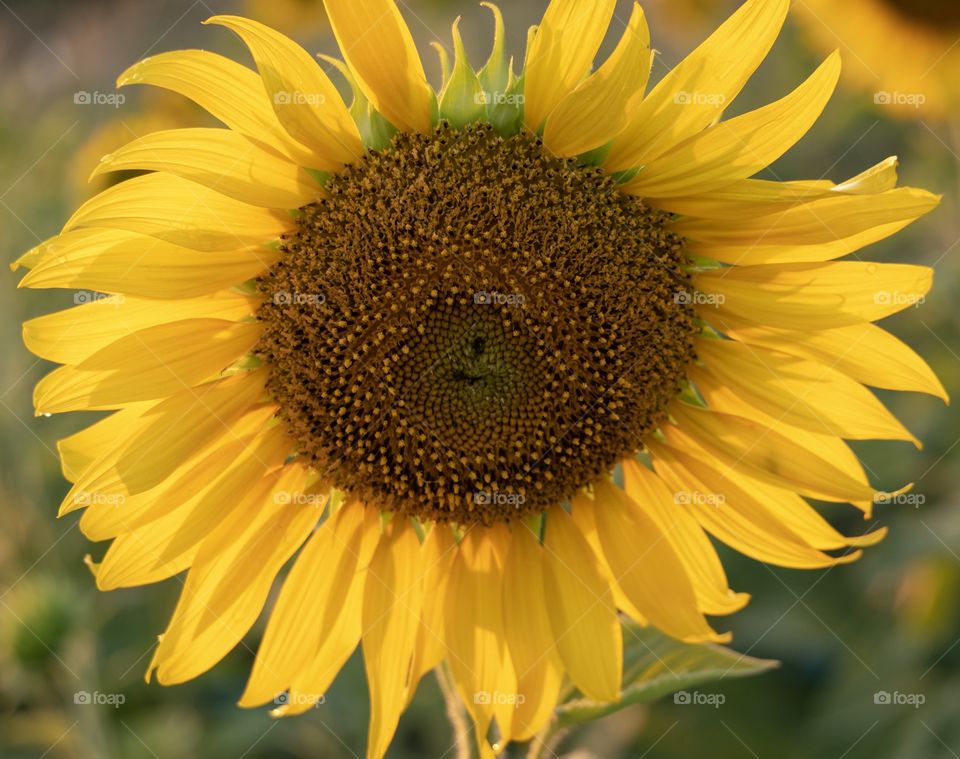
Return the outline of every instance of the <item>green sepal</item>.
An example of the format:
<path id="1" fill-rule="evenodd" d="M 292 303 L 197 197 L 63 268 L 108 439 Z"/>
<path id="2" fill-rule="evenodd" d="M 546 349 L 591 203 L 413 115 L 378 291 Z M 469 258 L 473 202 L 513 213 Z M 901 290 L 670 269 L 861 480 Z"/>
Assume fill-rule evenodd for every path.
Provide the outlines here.
<path id="1" fill-rule="evenodd" d="M 486 114 L 486 94 L 476 74 L 468 60 L 459 29 L 460 18 L 453 23 L 452 33 L 455 55 L 452 73 L 442 92 L 439 102 L 439 116 L 458 129 L 475 122 L 483 120 Z"/>
<path id="2" fill-rule="evenodd" d="M 505 50 L 505 27 L 501 11 L 495 4 L 488 2 L 480 2 L 481 6 L 490 9 L 494 16 L 495 27 L 494 42 L 491 54 L 487 62 L 478 73 L 478 77 L 484 91 L 488 94 L 506 91 L 510 80 L 511 72 L 507 60 Z"/>

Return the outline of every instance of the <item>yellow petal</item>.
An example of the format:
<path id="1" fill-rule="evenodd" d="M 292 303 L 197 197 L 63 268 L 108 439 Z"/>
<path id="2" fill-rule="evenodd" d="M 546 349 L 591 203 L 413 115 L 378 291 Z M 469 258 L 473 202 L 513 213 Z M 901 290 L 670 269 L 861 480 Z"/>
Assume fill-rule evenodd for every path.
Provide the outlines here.
<path id="1" fill-rule="evenodd" d="M 271 716 L 293 716 L 303 713 L 320 701 L 342 667 L 356 648 L 361 636 L 363 607 L 366 583 L 369 578 L 368 565 L 381 537 L 381 523 L 380 514 L 376 509 L 367 507 L 364 511 L 359 544 L 352 544 L 344 549 L 356 551 L 356 569 L 349 580 L 342 580 L 345 585 L 342 595 L 339 591 L 329 598 L 330 603 L 341 603 L 340 610 L 328 609 L 325 614 L 323 636 L 312 659 L 307 655 L 306 666 L 298 670 L 290 686 L 286 703 L 271 711 Z"/>
<path id="2" fill-rule="evenodd" d="M 61 461 L 64 478 L 73 483 L 100 457 L 117 447 L 118 440 L 122 439 L 124 434 L 128 435 L 147 410 L 156 404 L 152 402 L 143 402 L 130 405 L 105 417 L 100 421 L 57 442 L 57 448 Z"/>
<path id="3" fill-rule="evenodd" d="M 612 172 L 643 166 L 686 139 L 695 135 L 715 121 L 736 96 L 767 54 L 783 25 L 789 5 L 788 0 L 751 0 L 744 4 L 704 42 L 662 80 L 632 115 L 629 126 L 617 139 L 606 162 L 606 168 Z"/>
<path id="4" fill-rule="evenodd" d="M 742 608 L 749 601 L 749 594 L 734 593 L 729 587 L 725 572 L 714 547 L 695 518 L 687 510 L 677 507 L 686 500 L 684 492 L 672 492 L 654 475 L 637 461 L 629 459 L 621 462 L 624 475 L 624 490 L 631 501 L 657 523 L 658 530 L 669 541 L 692 583 L 700 611 L 712 615 L 729 614 Z"/>
<path id="5" fill-rule="evenodd" d="M 153 488 L 136 494 L 92 492 L 73 489 L 68 497 L 88 504 L 80 521 L 80 529 L 88 539 L 97 541 L 113 538 L 124 532 L 132 531 L 177 509 L 194 509 L 198 502 L 211 500 L 210 491 L 216 481 L 211 472 L 218 473 L 226 471 L 255 444 L 276 409 L 272 406 L 264 406 L 248 413 L 233 425 L 224 427 L 165 481 Z"/>
<path id="6" fill-rule="evenodd" d="M 114 444 L 86 468 L 64 503 L 72 505 L 71 496 L 74 492 L 135 494 L 146 491 L 162 482 L 182 465 L 203 449 L 223 431 L 229 429 L 261 399 L 267 377 L 267 371 L 253 371 L 184 390 L 158 404 L 153 405 L 142 415 L 142 424 L 125 431 Z M 76 507 L 61 508 L 61 516 Z"/>
<path id="7" fill-rule="evenodd" d="M 357 561 L 363 537 L 364 508 L 358 504 L 350 504 L 333 513 L 307 542 L 285 580 L 269 620 L 245 691 L 239 703 L 245 707 L 256 706 L 272 700 L 292 683 L 314 659 L 324 636 L 330 632 L 348 597 L 353 577 L 357 574 Z M 357 638 L 352 641 L 354 647 L 361 631 L 357 615 Z"/>
<path id="8" fill-rule="evenodd" d="M 366 0 L 362 3 L 351 0 L 324 0 L 327 12 L 342 53 L 360 89 L 377 110 L 399 130 L 426 133 L 432 129 L 435 96 L 427 80 L 412 36 L 394 0 Z"/>
<path id="9" fill-rule="evenodd" d="M 152 326 L 197 318 L 205 318 L 235 321 L 250 317 L 256 308 L 251 299 L 231 293 L 221 293 L 211 297 L 173 301 L 147 300 L 132 298 L 108 298 L 93 300 L 76 307 L 35 318 L 23 324 L 23 337 L 26 347 L 39 357 L 62 364 L 79 363 L 124 335 Z"/>
<path id="10" fill-rule="evenodd" d="M 232 251 L 198 251 L 178 246 L 160 239 L 112 229 L 87 229 L 83 228 L 60 234 L 36 247 L 44 252 L 35 267 L 20 282 L 19 287 L 42 288 L 71 288 L 103 293 L 118 293 L 152 299 L 181 300 L 204 296 L 234 287 L 261 274 L 279 259 L 279 253 L 260 245 Z M 103 300 L 89 292 L 75 294 L 75 301 L 82 303 L 95 300 L 105 312 L 106 306 L 125 307 L 134 302 L 129 298 Z M 177 309 L 173 304 L 155 310 Z M 190 308 L 185 303 L 180 309 Z"/>
<path id="11" fill-rule="evenodd" d="M 452 564 L 458 550 L 452 532 L 448 525 L 436 524 L 430 531 L 424 541 L 423 548 L 424 584 L 427 591 L 424 596 L 414 657 L 411 667 L 415 684 L 427 673 L 440 664 L 447 652 L 443 636 L 446 593 Z M 414 695 L 411 688 L 410 699 Z"/>
<path id="12" fill-rule="evenodd" d="M 97 176 L 108 172 L 137 170 L 164 171 L 198 183 L 237 200 L 257 206 L 282 209 L 297 208 L 317 199 L 322 192 L 320 185 L 308 172 L 289 160 L 278 156 L 239 134 L 227 129 L 190 128 L 159 131 L 140 137 L 101 159 L 92 176 Z"/>
<path id="13" fill-rule="evenodd" d="M 387 750 L 413 685 L 411 667 L 419 626 L 425 588 L 420 544 L 415 529 L 404 519 L 396 515 L 386 528 L 386 533 L 373 554 L 364 591 L 362 644 L 371 704 L 367 755 L 368 759 L 381 759 Z"/>
<path id="14" fill-rule="evenodd" d="M 894 189 L 897 181 L 897 158 L 888 158 L 858 175 L 840 184 L 825 180 L 789 181 L 785 182 L 754 179 L 745 179 L 706 193 L 698 192 L 689 196 L 656 200 L 657 207 L 678 214 L 706 219 L 728 220 L 733 218 L 749 220 L 758 215 L 767 215 L 815 200 L 843 195 L 874 195 Z"/>
<path id="15" fill-rule="evenodd" d="M 698 602 L 692 582 L 674 548 L 655 521 L 622 490 L 605 479 L 594 485 L 595 517 L 604 554 L 619 584 L 631 601 L 653 625 L 668 635 L 689 642 L 715 641 L 729 639 L 715 633 L 698 610 Z M 642 482 L 655 479 L 653 475 L 636 471 L 637 479 Z"/>
<path id="16" fill-rule="evenodd" d="M 186 557 L 193 557 L 199 544 L 234 510 L 250 499 L 264 501 L 270 481 L 263 478 L 269 471 L 280 466 L 291 450 L 291 442 L 278 426 L 261 435 L 237 456 L 226 471 L 215 477 L 206 497 L 192 502 L 187 508 L 178 508 L 118 536 L 106 553 L 97 576 L 98 587 L 103 590 L 142 584 L 149 581 L 142 578 L 176 565 Z"/>
<path id="17" fill-rule="evenodd" d="M 556 107 L 580 82 L 588 73 L 609 25 L 616 5 L 615 0 L 551 0 L 542 20 L 527 49 L 524 71 L 524 120 L 528 131 L 537 132 Z"/>
<path id="18" fill-rule="evenodd" d="M 505 636 L 517 678 L 517 702 L 510 739 L 518 741 L 528 740 L 537 734 L 551 718 L 558 699 L 563 670 L 550 622 L 543 576 L 545 553 L 537 538 L 525 524 L 517 524 L 513 527 L 510 547 L 504 567 L 503 606 Z"/>
<path id="19" fill-rule="evenodd" d="M 588 697 L 608 702 L 618 697 L 621 684 L 622 632 L 608 583 L 604 577 L 591 547 L 579 533 L 569 515 L 561 507 L 555 507 L 547 515 L 545 546 L 548 556 L 545 567 L 545 586 L 552 629 L 564 667 L 574 684 Z"/>
<path id="20" fill-rule="evenodd" d="M 853 178 L 837 186 L 837 191 L 868 195 L 886 192 L 895 188 L 898 180 L 898 158 L 891 156 Z"/>
<path id="21" fill-rule="evenodd" d="M 865 489 L 869 489 L 869 481 L 859 458 L 842 439 L 828 432 L 816 432 L 798 427 L 788 427 L 786 431 L 792 443 L 828 462 L 847 477 L 861 484 Z M 708 405 L 716 411 L 745 419 L 757 424 L 762 428 L 776 430 L 783 434 L 783 429 L 777 430 L 781 423 L 780 415 L 772 416 L 756 406 L 745 401 L 722 386 L 712 385 L 706 387 L 702 394 L 709 397 Z M 684 450 L 694 451 L 697 447 L 693 439 L 675 428 L 670 428 L 670 441 L 684 439 Z M 873 498 L 865 498 L 848 501 L 865 512 L 867 519 L 872 514 Z M 713 460 L 712 455 L 704 452 L 703 458 Z M 839 500 L 832 497 L 823 497 L 824 500 Z"/>
<path id="22" fill-rule="evenodd" d="M 113 186 L 83 204 L 66 223 L 63 232 L 82 227 L 117 229 L 156 237 L 193 250 L 229 250 L 268 243 L 294 227 L 294 221 L 288 213 L 259 207 L 237 201 L 194 182 L 167 173 L 149 173 Z"/>
<path id="23" fill-rule="evenodd" d="M 225 656 L 245 635 L 261 611 L 277 573 L 310 533 L 320 516 L 322 508 L 312 504 L 289 504 L 275 497 L 277 493 L 302 491 L 307 475 L 299 466 L 292 466 L 265 482 L 272 484 L 264 499 L 247 498 L 228 515 L 203 542 L 189 572 L 176 609 L 154 657 L 158 681 L 164 684 L 182 683 L 204 672 Z"/>
<path id="24" fill-rule="evenodd" d="M 867 385 L 886 389 L 927 393 L 948 401 L 948 396 L 942 384 L 928 365 L 916 352 L 897 338 L 874 324 L 866 323 L 828 330 L 797 332 L 728 321 L 723 330 L 738 341 L 771 349 L 830 364 L 837 370 Z"/>
<path id="25" fill-rule="evenodd" d="M 478 741 L 484 745 L 490 724 L 497 710 L 495 694 L 514 694 L 516 690 L 515 678 L 505 641 L 502 599 L 503 589 L 503 573 L 495 541 L 501 537 L 501 529 L 474 527 L 466 532 L 460 543 L 452 569 L 447 593 L 444 637 L 447 643 L 449 665 L 465 705 L 475 722 Z"/>
<path id="26" fill-rule="evenodd" d="M 49 374 L 36 385 L 33 400 L 38 414 L 88 409 L 109 409 L 125 403 L 162 398 L 216 377 L 231 364 L 253 348 L 263 327 L 255 323 L 233 323 L 218 319 L 190 319 L 148 327 L 121 337 L 74 366 L 64 366 Z"/>
<path id="27" fill-rule="evenodd" d="M 203 50 L 180 50 L 161 53 L 138 62 L 121 74 L 117 81 L 117 87 L 133 84 L 143 84 L 165 88 L 189 98 L 233 130 L 261 144 L 265 149 L 273 150 L 303 166 L 322 169 L 327 159 L 322 158 L 291 137 L 279 122 L 260 77 L 248 68 L 225 57 Z"/>
<path id="28" fill-rule="evenodd" d="M 235 16 L 213 16 L 203 23 L 223 26 L 235 32 L 250 49 L 277 117 L 289 134 L 327 162 L 322 168 L 349 163 L 364 153 L 359 132 L 336 88 L 313 57 L 289 38 L 255 21 Z"/>
<path id="29" fill-rule="evenodd" d="M 680 441 L 684 435 L 688 435 L 720 462 L 731 469 L 742 470 L 750 476 L 799 492 L 810 497 L 833 501 L 850 502 L 872 500 L 876 491 L 849 475 L 818 451 L 805 448 L 786 433 L 738 416 L 697 408 L 684 403 L 673 403 L 671 413 L 676 419 L 678 427 L 666 426 L 665 431 L 669 439 Z"/>
<path id="30" fill-rule="evenodd" d="M 732 220 L 700 219 L 684 219 L 675 225 L 675 231 L 689 241 L 688 249 L 690 253 L 737 265 L 824 261 L 840 257 L 895 234 L 918 218 L 934 209 L 941 202 L 939 197 L 922 190 L 900 188 L 877 195 L 847 195 L 837 194 L 771 213 L 756 208 L 752 217 Z"/>
<path id="31" fill-rule="evenodd" d="M 634 3 L 630 20 L 616 49 L 602 66 L 565 97 L 550 111 L 542 139 L 547 150 L 557 155 L 574 156 L 607 144 L 625 127 L 629 117 L 642 99 L 651 65 L 650 37 L 643 10 L 639 4 Z"/>
<path id="32" fill-rule="evenodd" d="M 888 529 L 884 527 L 859 536 L 846 537 L 833 528 L 812 506 L 795 493 L 741 475 L 736 478 L 736 485 L 741 492 L 752 501 L 753 507 L 765 509 L 772 517 L 790 530 L 806 543 L 815 548 L 823 551 L 875 545 L 886 535 Z"/>
<path id="33" fill-rule="evenodd" d="M 834 53 L 799 87 L 783 99 L 743 115 L 716 124 L 647 163 L 636 177 L 621 187 L 626 192 L 643 197 L 661 198 L 709 191 L 751 176 L 770 165 L 794 145 L 818 119 L 835 87 L 840 71 L 839 55 Z"/>
<path id="34" fill-rule="evenodd" d="M 932 285 L 933 270 L 927 267 L 903 264 L 884 264 L 860 261 L 746 266 L 712 270 L 694 274 L 693 281 L 698 290 L 715 296 L 716 307 L 708 306 L 701 311 L 709 321 L 713 313 L 720 328 L 728 314 L 751 324 L 800 331 L 828 329 L 878 320 L 920 303 Z"/>
<path id="35" fill-rule="evenodd" d="M 680 448 L 669 447 L 652 440 L 648 445 L 657 474 L 675 490 L 689 495 L 689 502 L 680 507 L 695 517 L 705 529 L 718 539 L 748 557 L 774 565 L 800 569 L 828 567 L 854 560 L 860 555 L 858 551 L 842 557 L 831 557 L 808 543 L 773 514 L 764 501 L 757 500 L 741 487 L 742 477 L 723 463 L 715 460 L 710 464 L 700 450 L 695 456 Z"/>
<path id="36" fill-rule="evenodd" d="M 703 339 L 697 342 L 697 354 L 705 366 L 693 368 L 690 375 L 710 405 L 711 392 L 732 392 L 745 402 L 766 412 L 777 422 L 821 433 L 829 433 L 848 439 L 890 439 L 911 441 L 919 447 L 919 442 L 880 402 L 873 394 L 859 383 L 826 364 L 728 340 Z"/>

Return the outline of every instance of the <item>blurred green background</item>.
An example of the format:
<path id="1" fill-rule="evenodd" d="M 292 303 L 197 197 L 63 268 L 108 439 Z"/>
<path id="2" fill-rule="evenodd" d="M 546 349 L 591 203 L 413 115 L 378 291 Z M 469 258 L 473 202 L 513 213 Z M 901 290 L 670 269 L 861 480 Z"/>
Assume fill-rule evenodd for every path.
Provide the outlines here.
<path id="1" fill-rule="evenodd" d="M 858 452 L 879 489 L 913 482 L 923 504 L 879 507 L 875 521 L 892 529 L 888 538 L 853 565 L 817 572 L 790 571 L 761 565 L 723 551 L 733 588 L 753 594 L 749 608 L 720 626 L 734 631 L 734 649 L 783 661 L 781 669 L 754 679 L 718 683 L 702 691 L 724 694 L 722 706 L 661 703 L 626 710 L 574 732 L 557 750 L 572 757 L 700 757 L 929 759 L 960 756 L 960 526 L 956 469 L 960 453 L 957 410 L 927 396 L 880 394 L 925 445 L 923 452 L 899 443 L 857 445 Z M 82 561 L 87 552 L 99 559 L 106 545 L 91 545 L 78 533 L 76 513 L 58 522 L 54 514 L 67 488 L 54 453 L 56 440 L 92 422 L 93 414 L 34 419 L 30 399 L 33 384 L 51 368 L 21 347 L 20 324 L 24 319 L 74 304 L 70 292 L 14 291 L 19 277 L 4 266 L 0 275 L 0 516 L 0 757 L 160 757 L 362 757 L 368 716 L 362 666 L 355 656 L 320 708 L 296 719 L 275 721 L 263 711 L 236 708 L 262 625 L 216 669 L 193 683 L 168 689 L 142 681 L 156 635 L 164 629 L 181 584 L 176 579 L 151 587 L 100 594 Z M 151 53 L 184 47 L 210 48 L 248 62 L 246 53 L 227 31 L 199 26 L 213 13 L 244 13 L 278 26 L 313 51 L 336 52 L 318 3 L 305 0 L 118 2 L 7 2 L 0 1 L 0 243 L 4 263 L 58 231 L 72 208 L 92 191 L 84 180 L 101 155 L 148 130 L 206 123 L 203 115 L 171 96 L 129 87 L 122 105 L 75 104 L 75 92 L 114 93 L 113 79 L 127 65 Z M 960 120 L 902 119 L 874 103 L 873 93 L 842 86 L 818 126 L 770 173 L 769 177 L 846 179 L 889 155 L 900 155 L 902 182 L 945 194 L 942 207 L 897 237 L 869 249 L 868 257 L 932 265 L 937 269 L 935 289 L 922 307 L 905 311 L 884 324 L 927 357 L 953 396 L 960 395 L 960 343 L 958 339 Z M 435 83 L 439 74 L 431 40 L 450 48 L 449 23 L 460 13 L 471 61 L 478 66 L 488 53 L 492 26 L 489 13 L 472 0 L 409 0 L 403 7 Z M 737 5 L 723 0 L 652 0 L 645 4 L 660 57 L 653 70 L 657 80 Z M 812 70 L 823 52 L 811 50 L 794 23 L 731 110 L 735 114 L 782 96 Z M 400 726 L 390 757 L 454 756 L 440 693 L 428 677 Z M 504 2 L 509 49 L 521 58 L 526 28 L 538 20 L 546 0 Z M 853 510 L 827 505 L 826 513 L 840 528 L 861 533 L 866 526 Z M 922 695 L 923 705 L 874 703 L 879 692 Z M 76 703 L 80 692 L 122 694 L 120 705 Z M 612 33 L 619 36 L 630 7 L 621 1 Z"/>

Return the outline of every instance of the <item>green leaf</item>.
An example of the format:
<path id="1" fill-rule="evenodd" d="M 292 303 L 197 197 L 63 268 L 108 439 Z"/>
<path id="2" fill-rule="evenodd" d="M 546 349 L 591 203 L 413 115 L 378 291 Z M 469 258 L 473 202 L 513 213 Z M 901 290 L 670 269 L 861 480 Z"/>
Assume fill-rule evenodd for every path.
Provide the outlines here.
<path id="1" fill-rule="evenodd" d="M 625 645 L 624 682 L 620 699 L 613 702 L 600 702 L 582 698 L 571 699 L 557 708 L 558 726 L 573 725 L 602 717 L 634 704 L 651 702 L 676 691 L 711 682 L 761 674 L 779 666 L 779 662 L 746 656 L 721 646 L 685 644 L 668 637 L 651 628 L 626 625 Z"/>

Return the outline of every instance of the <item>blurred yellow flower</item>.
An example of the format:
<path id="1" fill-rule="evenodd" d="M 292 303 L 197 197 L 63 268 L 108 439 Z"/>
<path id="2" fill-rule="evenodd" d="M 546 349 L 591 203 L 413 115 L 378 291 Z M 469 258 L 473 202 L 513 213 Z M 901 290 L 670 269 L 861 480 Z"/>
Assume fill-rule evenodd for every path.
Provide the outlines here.
<path id="1" fill-rule="evenodd" d="M 788 0 L 750 0 L 648 93 L 649 32 L 638 4 L 612 56 L 591 71 L 616 1 L 553 0 L 529 41 L 521 78 L 507 61 L 499 10 L 492 57 L 476 72 L 453 25 L 454 61 L 438 94 L 428 83 L 407 26 L 393 0 L 326 0 L 354 100 L 349 107 L 311 54 L 261 23 L 229 15 L 208 20 L 235 32 L 250 49 L 257 71 L 203 50 L 160 53 L 122 73 L 118 84 L 149 84 L 187 95 L 228 127 L 167 130 L 145 135 L 104 157 L 96 172 L 147 171 L 84 202 L 58 235 L 22 256 L 23 286 L 79 288 L 76 308 L 26 322 L 25 342 L 38 356 L 62 364 L 35 388 L 36 413 L 109 410 L 106 419 L 59 443 L 64 473 L 73 484 L 60 513 L 84 510 L 80 526 L 91 540 L 113 540 L 94 572 L 102 590 L 153 583 L 189 569 L 178 606 L 148 669 L 163 683 L 179 683 L 205 672 L 237 645 L 261 612 L 277 574 L 298 550 L 270 616 L 241 705 L 275 704 L 275 715 L 300 714 L 316 706 L 355 647 L 362 649 L 371 699 L 368 757 L 382 758 L 422 676 L 445 661 L 488 757 L 509 741 L 530 739 L 549 722 L 565 678 L 592 700 L 615 701 L 622 685 L 622 614 L 689 643 L 727 640 L 706 617 L 734 613 L 749 600 L 731 589 L 709 535 L 760 561 L 799 569 L 851 562 L 884 531 L 845 538 L 804 499 L 850 503 L 868 515 L 879 497 L 844 439 L 916 440 L 865 386 L 946 395 L 919 355 L 872 323 L 922 301 L 933 275 L 925 266 L 838 259 L 895 233 L 938 205 L 936 195 L 897 186 L 896 160 L 888 159 L 844 183 L 753 179 L 810 130 L 832 93 L 841 70 L 836 52 L 782 100 L 733 118 L 720 119 L 776 40 L 788 10 Z"/>
<path id="2" fill-rule="evenodd" d="M 841 48 L 845 54 L 845 74 L 849 81 L 871 95 L 875 104 L 900 117 L 914 119 L 955 117 L 960 111 L 960 3 L 952 0 L 805 0 L 794 5 L 796 17 L 802 24 L 807 35 L 820 49 Z"/>

